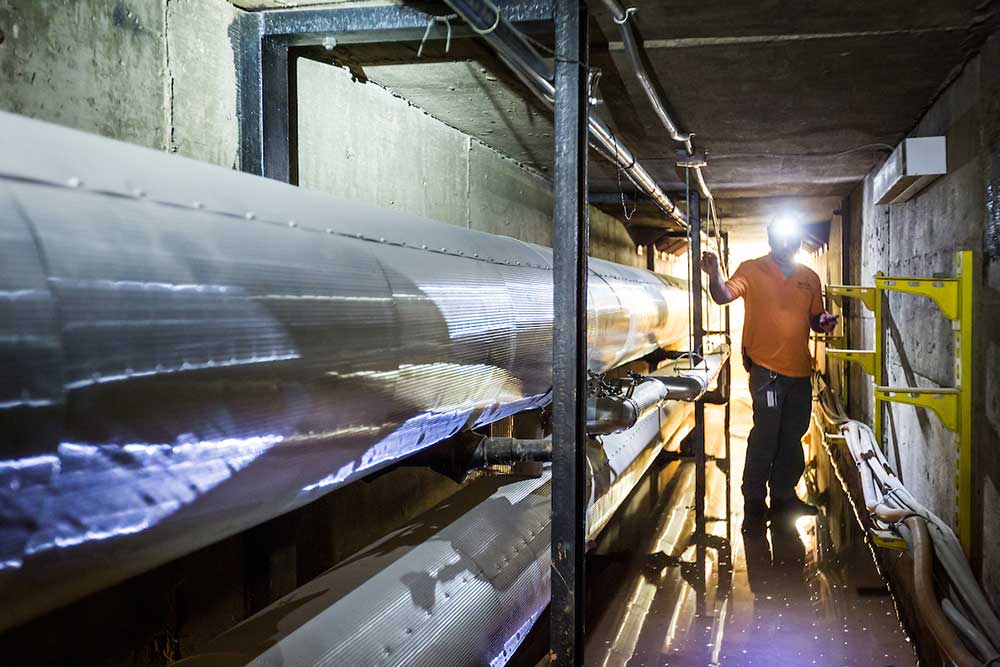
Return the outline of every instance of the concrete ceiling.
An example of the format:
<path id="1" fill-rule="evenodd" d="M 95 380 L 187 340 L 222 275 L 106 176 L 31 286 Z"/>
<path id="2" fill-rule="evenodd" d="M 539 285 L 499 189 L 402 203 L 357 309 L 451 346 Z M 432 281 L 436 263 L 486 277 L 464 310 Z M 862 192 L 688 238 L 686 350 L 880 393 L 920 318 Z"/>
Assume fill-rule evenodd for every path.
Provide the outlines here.
<path id="1" fill-rule="evenodd" d="M 670 3 L 636 0 L 627 4 L 638 7 L 635 21 L 644 42 L 647 61 L 682 128 L 696 133 L 696 144 L 708 152 L 707 179 L 729 224 L 757 224 L 777 210 L 793 207 L 809 223 L 828 219 L 840 200 L 911 129 L 936 96 L 996 25 L 997 3 L 979 0 L 927 1 L 814 0 L 806 10 L 798 0 L 766 0 L 755 3 L 707 3 L 702 0 L 675 0 Z M 332 55 L 433 115 L 545 174 L 551 170 L 551 117 L 478 41 L 454 40 L 450 54 L 443 54 L 443 42 L 429 42 L 419 63 L 415 44 L 338 47 Z M 665 189 L 680 192 L 685 187 L 674 165 L 674 145 L 658 124 L 627 65 L 616 28 L 601 3 L 594 2 L 591 63 L 602 70 L 600 93 L 605 101 L 599 111 Z M 617 172 L 596 156 L 592 164 L 591 190 L 606 193 L 618 192 Z M 641 205 L 638 220 L 650 225 L 659 222 L 655 210 Z M 233 0 L 241 6 L 289 5 L 281 0 Z M 620 205 L 606 209 L 621 214 Z"/>

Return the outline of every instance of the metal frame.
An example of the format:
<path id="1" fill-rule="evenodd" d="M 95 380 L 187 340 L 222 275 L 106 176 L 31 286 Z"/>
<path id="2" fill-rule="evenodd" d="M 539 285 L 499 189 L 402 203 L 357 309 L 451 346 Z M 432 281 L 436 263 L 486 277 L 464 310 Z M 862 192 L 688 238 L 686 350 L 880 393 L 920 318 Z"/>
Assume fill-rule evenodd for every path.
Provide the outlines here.
<path id="1" fill-rule="evenodd" d="M 705 407 L 704 400 L 698 400 L 695 405 L 695 423 L 690 438 L 695 461 L 695 515 L 696 555 L 698 594 L 696 603 L 700 613 L 704 611 L 705 602 L 705 562 L 707 557 L 705 499 L 706 493 L 705 418 Z M 701 197 L 698 189 L 689 189 L 687 200 L 687 212 L 689 239 L 689 252 L 694 268 L 691 272 L 690 290 L 692 294 L 691 304 L 692 348 L 689 352 L 701 355 L 703 351 L 704 325 L 703 306 L 702 273 L 698 265 L 701 255 Z"/>
<path id="2" fill-rule="evenodd" d="M 584 664 L 585 621 L 586 491 L 587 281 L 589 246 L 588 161 L 589 118 L 589 42 L 587 5 L 579 0 L 557 0 L 555 16 L 554 233 L 553 427 L 551 579 L 551 664 L 566 667 Z"/>
<path id="3" fill-rule="evenodd" d="M 875 324 L 874 350 L 827 349 L 828 356 L 860 364 L 874 379 L 874 403 L 873 428 L 877 442 L 882 446 L 884 404 L 889 402 L 902 403 L 935 411 L 944 427 L 957 433 L 959 458 L 956 479 L 959 503 L 957 533 L 967 555 L 971 552 L 972 524 L 972 341 L 974 272 L 973 253 L 967 250 L 956 253 L 954 278 L 897 277 L 878 274 L 874 277 L 875 287 L 828 286 L 828 295 L 860 299 L 874 314 Z M 890 387 L 885 385 L 884 352 L 884 323 L 885 291 L 931 298 L 945 317 L 953 322 L 955 357 L 955 387 L 949 388 Z"/>
<path id="4" fill-rule="evenodd" d="M 731 503 L 732 499 L 731 486 L 732 467 L 731 452 L 731 394 L 732 372 L 731 368 L 732 362 L 732 337 L 730 308 L 728 304 L 723 307 L 724 315 L 725 343 L 730 346 L 730 354 L 724 370 L 726 379 L 724 417 L 724 442 L 726 493 L 727 543 L 732 550 L 732 508 Z M 722 232 L 724 260 L 728 267 L 730 259 L 729 232 Z"/>
<path id="5" fill-rule="evenodd" d="M 582 665 L 584 644 L 586 519 L 586 306 L 589 228 L 589 210 L 587 198 L 589 114 L 588 18 L 586 4 L 577 0 L 497 3 L 506 21 L 527 32 L 551 26 L 556 15 L 555 121 L 554 222 L 553 456 L 552 587 L 551 621 L 554 665 Z M 238 75 L 240 86 L 239 109 L 241 140 L 240 169 L 292 184 L 297 182 L 295 102 L 295 47 L 324 45 L 330 48 L 339 43 L 371 43 L 422 39 L 434 17 L 405 5 L 263 11 L 242 16 L 239 25 Z M 452 28 L 452 37 L 473 36 L 477 33 L 459 20 Z"/>
<path id="6" fill-rule="evenodd" d="M 588 15 L 586 3 L 579 0 L 513 0 L 493 3 L 505 21 L 524 33 L 550 29 L 555 22 L 556 50 L 555 78 L 554 267 L 552 561 L 552 662 L 556 665 L 583 665 L 585 594 L 584 579 L 586 526 L 585 469 L 586 306 L 589 227 L 587 186 L 589 123 Z M 262 11 L 243 15 L 239 21 L 238 80 L 239 84 L 240 168 L 244 171 L 295 184 L 297 179 L 295 99 L 296 71 L 294 50 L 299 47 L 422 40 L 435 17 L 410 6 L 383 5 Z M 696 405 L 695 448 L 698 470 L 698 522 L 700 534 L 705 535 L 705 497 L 704 404 Z M 691 288 L 696 295 L 694 349 L 702 348 L 701 277 L 697 271 Z M 697 254 L 701 246 L 698 191 L 691 193 L 696 222 L 691 251 Z M 477 32 L 459 20 L 451 26 L 452 38 L 475 36 Z M 699 545 L 699 561 L 704 563 L 704 540 Z M 435 30 L 431 38 L 444 39 L 444 30 Z"/>
<path id="7" fill-rule="evenodd" d="M 240 170 L 295 184 L 297 179 L 295 136 L 295 55 L 290 51 L 296 47 L 325 46 L 332 48 L 335 44 L 420 41 L 435 16 L 407 5 L 378 5 L 372 6 L 274 10 L 245 13 L 238 20 L 238 37 L 237 78 L 239 86 Z M 526 33 L 551 28 L 553 6 L 551 0 L 510 0 L 496 3 L 506 20 Z M 460 21 L 454 21 L 452 38 L 475 36 L 475 32 Z M 444 30 L 433 30 L 430 39 L 444 39 Z"/>

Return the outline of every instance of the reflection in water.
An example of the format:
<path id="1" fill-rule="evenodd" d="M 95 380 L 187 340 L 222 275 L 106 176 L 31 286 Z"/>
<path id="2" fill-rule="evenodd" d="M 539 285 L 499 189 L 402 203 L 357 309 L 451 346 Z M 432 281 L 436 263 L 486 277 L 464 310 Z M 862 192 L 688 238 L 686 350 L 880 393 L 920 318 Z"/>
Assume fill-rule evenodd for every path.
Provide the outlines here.
<path id="1" fill-rule="evenodd" d="M 824 464 L 820 459 L 807 472 L 809 497 L 821 507 L 821 515 L 759 527 L 743 526 L 738 481 L 731 486 L 733 515 L 726 521 L 726 476 L 711 463 L 707 472 L 707 536 L 694 535 L 693 466 L 688 460 L 654 468 L 598 544 L 588 564 L 590 614 L 586 658 L 587 666 L 695 665 L 828 665 L 899 666 L 916 664 L 912 647 L 898 622 L 892 602 L 837 483 L 817 489 Z M 740 480 L 750 416 L 746 400 L 734 400 L 732 434 L 733 480 Z M 722 408 L 707 409 L 708 451 L 722 453 Z M 700 567 L 697 562 L 698 544 L 704 544 L 705 560 Z"/>

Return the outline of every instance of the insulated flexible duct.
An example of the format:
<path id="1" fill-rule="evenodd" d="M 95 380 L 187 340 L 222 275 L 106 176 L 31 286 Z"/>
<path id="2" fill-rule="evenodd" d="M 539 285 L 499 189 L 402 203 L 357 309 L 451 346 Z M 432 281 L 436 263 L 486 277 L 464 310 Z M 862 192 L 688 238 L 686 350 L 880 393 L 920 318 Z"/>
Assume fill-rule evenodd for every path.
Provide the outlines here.
<path id="1" fill-rule="evenodd" d="M 551 250 L 515 240 L 428 221 L 7 114 L 0 118 L 0 358 L 0 424 L 5 435 L 0 463 L 0 629 L 293 509 L 335 488 L 465 429 L 548 403 L 551 380 L 552 290 Z M 588 317 L 590 370 L 602 372 L 659 348 L 683 344 L 687 319 L 686 293 L 679 284 L 642 270 L 591 259 Z"/>

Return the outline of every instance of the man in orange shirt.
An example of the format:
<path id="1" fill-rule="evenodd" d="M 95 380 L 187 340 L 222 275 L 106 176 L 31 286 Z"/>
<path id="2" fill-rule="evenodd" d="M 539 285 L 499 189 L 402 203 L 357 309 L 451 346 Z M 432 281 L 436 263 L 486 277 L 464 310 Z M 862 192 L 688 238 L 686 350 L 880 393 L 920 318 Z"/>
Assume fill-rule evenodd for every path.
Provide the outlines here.
<path id="1" fill-rule="evenodd" d="M 709 278 L 710 295 L 717 304 L 725 304 L 742 297 L 746 303 L 743 336 L 743 357 L 750 374 L 749 381 L 753 405 L 754 425 L 749 436 L 742 488 L 747 523 L 762 525 L 768 510 L 765 500 L 770 490 L 770 519 L 816 513 L 816 509 L 798 499 L 794 489 L 804 470 L 804 458 L 801 439 L 808 427 L 811 413 L 811 382 L 812 362 L 808 344 L 810 330 L 827 333 L 834 329 L 838 317 L 824 311 L 820 280 L 816 273 L 794 261 L 801 244 L 801 233 L 797 225 L 784 219 L 767 225 L 771 254 L 742 263 L 728 281 L 724 279 L 716 256 L 708 251 L 702 255 L 702 266 Z"/>

